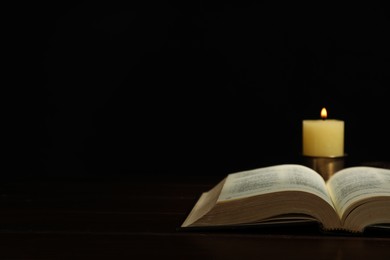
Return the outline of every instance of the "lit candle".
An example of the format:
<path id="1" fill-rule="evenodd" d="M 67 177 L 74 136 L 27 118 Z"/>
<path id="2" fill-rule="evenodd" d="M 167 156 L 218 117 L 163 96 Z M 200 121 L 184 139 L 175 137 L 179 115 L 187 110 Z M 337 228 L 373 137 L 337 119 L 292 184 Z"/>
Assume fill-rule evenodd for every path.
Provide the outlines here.
<path id="1" fill-rule="evenodd" d="M 330 157 L 344 156 L 344 121 L 340 120 L 332 119 L 327 119 L 327 112 L 324 107 L 321 111 L 321 119 L 317 120 L 303 120 L 303 155 L 307 156 Z"/>

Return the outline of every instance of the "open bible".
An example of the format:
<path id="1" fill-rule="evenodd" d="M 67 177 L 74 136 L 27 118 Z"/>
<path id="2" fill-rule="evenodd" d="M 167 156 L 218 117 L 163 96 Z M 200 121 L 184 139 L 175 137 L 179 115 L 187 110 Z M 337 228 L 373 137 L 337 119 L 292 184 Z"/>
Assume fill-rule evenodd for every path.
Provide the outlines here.
<path id="1" fill-rule="evenodd" d="M 326 181 L 315 171 L 305 166 L 296 164 L 284 164 L 233 173 L 230 174 L 210 190 L 202 194 L 180 228 L 187 228 L 228 227 L 246 225 L 262 225 L 286 223 L 305 221 L 314 221 L 320 224 L 324 231 L 343 231 L 359 233 L 364 232 L 365 228 L 374 225 L 390 229 L 390 169 L 362 166 L 349 167 L 339 171 Z"/>

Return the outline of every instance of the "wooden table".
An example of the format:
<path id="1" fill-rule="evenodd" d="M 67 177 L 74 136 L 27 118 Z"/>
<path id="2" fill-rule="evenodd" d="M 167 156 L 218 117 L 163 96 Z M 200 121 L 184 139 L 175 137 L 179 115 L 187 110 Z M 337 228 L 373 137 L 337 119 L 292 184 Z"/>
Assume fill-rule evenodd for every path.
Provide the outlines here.
<path id="1" fill-rule="evenodd" d="M 363 236 L 325 235 L 312 228 L 288 228 L 239 231 L 180 232 L 177 229 L 191 209 L 201 193 L 216 184 L 224 176 L 140 176 L 123 174 L 109 177 L 61 178 L 23 178 L 2 181 L 0 185 L 0 259 L 329 259 L 390 259 L 390 236 L 381 234 L 370 234 Z"/>

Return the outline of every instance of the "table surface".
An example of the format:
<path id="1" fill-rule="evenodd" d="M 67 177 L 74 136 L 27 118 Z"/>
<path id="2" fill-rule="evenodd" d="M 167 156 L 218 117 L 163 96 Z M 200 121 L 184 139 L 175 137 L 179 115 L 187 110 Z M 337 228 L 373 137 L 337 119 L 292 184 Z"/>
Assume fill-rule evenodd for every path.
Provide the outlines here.
<path id="1" fill-rule="evenodd" d="M 308 259 L 390 259 L 390 238 L 389 234 L 372 233 L 361 236 L 323 234 L 313 227 L 302 227 L 221 231 L 199 231 L 183 232 L 178 229 L 202 192 L 214 186 L 224 176 L 152 176 L 120 175 L 115 177 L 52 179 L 19 179 L 2 181 L 0 185 L 0 259 L 150 259 L 160 257 L 179 259 L 235 259 L 239 258 Z"/>

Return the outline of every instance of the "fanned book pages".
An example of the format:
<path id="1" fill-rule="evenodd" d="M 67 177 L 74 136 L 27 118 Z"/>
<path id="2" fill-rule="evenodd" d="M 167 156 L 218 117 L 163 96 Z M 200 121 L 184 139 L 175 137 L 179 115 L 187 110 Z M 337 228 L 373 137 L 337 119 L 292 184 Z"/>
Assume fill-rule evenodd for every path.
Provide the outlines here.
<path id="1" fill-rule="evenodd" d="M 311 221 L 319 223 L 324 231 L 344 231 L 356 233 L 363 233 L 365 228 L 374 226 L 385 229 L 390 228 L 390 169 L 362 166 L 349 167 L 339 171 L 326 181 L 315 171 L 305 166 L 296 164 L 284 164 L 233 173 L 228 175 L 210 190 L 202 194 L 183 223 L 180 228 L 231 227 L 249 225 L 263 225 Z"/>

